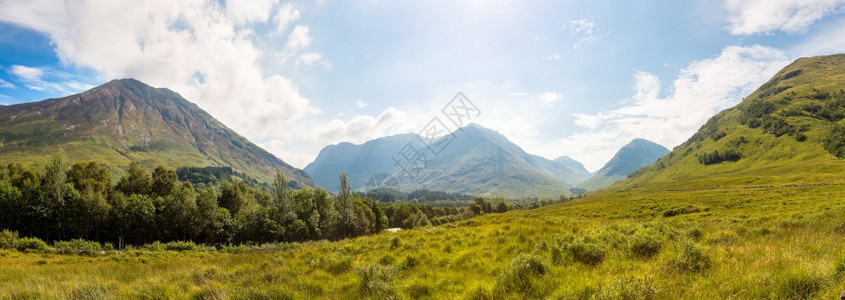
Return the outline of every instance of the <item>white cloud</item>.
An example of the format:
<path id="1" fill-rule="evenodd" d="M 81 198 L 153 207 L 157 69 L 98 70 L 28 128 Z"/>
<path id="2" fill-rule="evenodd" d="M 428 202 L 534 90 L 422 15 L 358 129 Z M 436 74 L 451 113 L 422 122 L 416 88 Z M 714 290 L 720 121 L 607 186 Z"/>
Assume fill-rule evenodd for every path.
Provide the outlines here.
<path id="1" fill-rule="evenodd" d="M 282 33 L 286 30 L 290 23 L 294 22 L 300 18 L 300 11 L 294 8 L 292 4 L 287 3 L 281 6 L 280 6 L 275 17 L 274 16 L 274 21 L 276 24 L 276 33 Z"/>
<path id="2" fill-rule="evenodd" d="M 234 23 L 239 25 L 260 22 L 266 22 L 270 16 L 271 8 L 278 3 L 278 0 L 226 0 L 226 12 Z"/>
<path id="3" fill-rule="evenodd" d="M 330 70 L 334 67 L 329 61 L 324 60 L 322 54 L 317 52 L 307 52 L 298 55 L 295 62 L 295 65 L 318 65 L 323 66 L 325 70 Z"/>
<path id="4" fill-rule="evenodd" d="M 23 83 L 23 85 L 29 89 L 38 91 L 53 92 L 67 94 L 79 92 L 94 87 L 74 80 L 67 80 L 70 75 L 48 69 L 39 68 L 16 65 L 12 65 L 9 71 L 11 75 L 16 77 L 18 81 Z M 0 84 L 0 86 L 14 88 L 15 86 L 5 81 L 0 80 L 6 84 Z"/>
<path id="5" fill-rule="evenodd" d="M 15 85 L 9 82 L 2 79 L 0 79 L 0 88 L 4 88 L 15 89 L 16 87 Z"/>
<path id="6" fill-rule="evenodd" d="M 550 55 L 543 57 L 543 60 L 558 60 L 562 57 L 558 54 L 552 54 L 554 55 Z"/>
<path id="7" fill-rule="evenodd" d="M 9 22 L 42 32 L 49 37 L 60 60 L 68 66 L 94 69 L 102 82 L 117 78 L 136 78 L 153 86 L 172 89 L 204 109 L 228 126 L 260 145 L 272 145 L 271 152 L 295 166 L 302 167 L 307 163 L 304 159 L 317 153 L 326 140 L 309 138 L 310 133 L 330 127 L 325 122 L 315 121 L 322 112 L 300 93 L 295 83 L 279 74 L 269 73 L 261 66 L 267 51 L 273 56 L 277 51 L 284 51 L 301 62 L 329 66 L 321 54 L 298 54 L 309 46 L 311 41 L 307 26 L 298 24 L 289 36 L 289 44 L 270 50 L 256 38 L 255 27 L 278 27 L 280 19 L 286 26 L 299 18 L 299 13 L 283 5 L 277 10 L 275 19 L 269 17 L 277 6 L 275 1 L 221 3 L 217 1 L 197 0 L 182 0 L 120 1 L 100 0 L 15 2 L 0 0 L 0 21 Z M 21 84 L 31 88 L 64 92 L 85 86 L 44 70 L 19 66 L 15 73 Z"/>
<path id="8" fill-rule="evenodd" d="M 591 16 L 587 18 L 574 19 L 565 24 L 559 25 L 559 28 L 570 31 L 572 35 L 580 37 L 578 41 L 573 44 L 573 49 L 578 49 L 585 45 L 599 41 L 604 36 L 596 23 Z"/>
<path id="9" fill-rule="evenodd" d="M 545 92 L 538 97 L 539 101 L 539 103 L 545 106 L 551 106 L 558 102 L 562 99 L 562 95 L 560 93 L 554 92 Z"/>
<path id="10" fill-rule="evenodd" d="M 801 32 L 818 20 L 828 15 L 840 12 L 845 4 L 845 0 L 726 0 L 726 8 L 730 15 L 728 19 L 730 32 L 735 35 L 745 35 L 759 33 L 770 33 L 778 30 L 789 33 Z"/>
<path id="11" fill-rule="evenodd" d="M 359 108 L 366 108 L 368 105 L 369 104 L 364 101 L 360 100 L 356 100 L 356 106 Z"/>
<path id="12" fill-rule="evenodd" d="M 645 138 L 670 148 L 678 145 L 690 137 L 708 119 L 717 112 L 737 104 L 741 99 L 767 80 L 783 67 L 789 63 L 788 57 L 782 51 L 757 45 L 750 47 L 731 46 L 724 49 L 718 57 L 693 62 L 682 71 L 675 79 L 667 96 L 660 97 L 661 86 L 658 77 L 646 72 L 636 72 L 635 77 L 634 95 L 622 101 L 621 107 L 591 115 L 587 114 L 575 114 L 575 123 L 590 130 L 583 133 L 562 139 L 559 143 L 576 143 L 595 146 L 594 150 L 580 147 L 567 154 L 580 160 L 593 171 L 598 168 L 611 157 L 620 146 L 635 138 Z"/>
<path id="13" fill-rule="evenodd" d="M 298 25 L 293 29 L 288 38 L 286 46 L 288 49 L 295 50 L 299 50 L 309 46 L 311 42 L 311 38 L 309 34 L 309 26 Z"/>

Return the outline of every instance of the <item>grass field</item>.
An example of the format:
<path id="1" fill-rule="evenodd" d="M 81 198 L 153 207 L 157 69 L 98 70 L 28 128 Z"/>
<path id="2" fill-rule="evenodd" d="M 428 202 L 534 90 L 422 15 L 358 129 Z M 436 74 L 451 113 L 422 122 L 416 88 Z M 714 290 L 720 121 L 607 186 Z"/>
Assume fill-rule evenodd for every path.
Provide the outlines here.
<path id="1" fill-rule="evenodd" d="M 196 299 L 427 298 L 492 299 L 496 298 L 613 299 L 688 298 L 837 298 L 845 288 L 845 187 L 837 183 L 822 185 L 735 186 L 726 188 L 677 191 L 635 189 L 613 190 L 569 203 L 536 209 L 488 215 L 444 226 L 387 233 L 343 241 L 274 245 L 246 253 L 183 252 L 135 250 L 91 256 L 17 252 L 8 250 L 0 253 L 0 299 L 84 299 L 129 298 L 147 299 L 190 298 Z"/>

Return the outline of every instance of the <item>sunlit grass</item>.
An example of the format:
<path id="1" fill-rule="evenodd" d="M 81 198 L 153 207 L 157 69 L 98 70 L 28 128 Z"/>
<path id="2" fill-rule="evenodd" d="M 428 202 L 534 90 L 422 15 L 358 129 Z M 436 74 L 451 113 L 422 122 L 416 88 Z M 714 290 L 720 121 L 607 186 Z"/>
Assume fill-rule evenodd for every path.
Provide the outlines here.
<path id="1" fill-rule="evenodd" d="M 334 242 L 321 241 L 277 247 L 272 251 L 231 254 L 221 253 L 134 250 L 95 256 L 28 253 L 6 250 L 0 253 L 0 294 L 1 298 L 94 299 L 105 297 L 151 299 L 171 298 L 234 299 L 386 297 L 413 298 L 499 298 L 503 297 L 570 298 L 677 298 L 796 298 L 807 297 L 832 298 L 840 294 L 845 283 L 843 214 L 845 210 L 845 189 L 838 185 L 793 188 L 731 189 L 676 192 L 664 191 L 608 192 L 579 201 L 532 210 L 493 214 L 439 227 L 403 231 Z M 678 215 L 664 212 L 687 206 L 699 208 Z M 590 253 L 592 247 L 604 253 L 600 260 L 578 251 Z"/>

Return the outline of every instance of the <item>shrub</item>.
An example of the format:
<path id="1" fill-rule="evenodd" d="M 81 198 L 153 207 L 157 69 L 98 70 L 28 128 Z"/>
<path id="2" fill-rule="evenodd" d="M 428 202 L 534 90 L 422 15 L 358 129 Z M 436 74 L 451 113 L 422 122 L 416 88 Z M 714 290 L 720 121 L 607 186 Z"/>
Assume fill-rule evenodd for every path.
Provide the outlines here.
<path id="1" fill-rule="evenodd" d="M 39 238 L 31 237 L 20 238 L 17 245 L 18 250 L 26 250 L 45 251 L 48 249 L 47 244 Z"/>
<path id="2" fill-rule="evenodd" d="M 684 247 L 683 251 L 680 257 L 669 262 L 670 268 L 680 272 L 691 272 L 696 273 L 701 272 L 711 267 L 712 263 L 711 258 L 707 255 L 697 246 L 691 243 L 687 243 Z"/>
<path id="3" fill-rule="evenodd" d="M 334 275 L 339 275 L 347 272 L 352 270 L 353 263 L 350 258 L 342 258 L 338 259 L 329 259 L 326 268 L 328 272 Z"/>
<path id="4" fill-rule="evenodd" d="M 687 236 L 691 239 L 695 241 L 699 241 L 703 236 L 703 232 L 698 228 L 692 228 L 687 232 Z"/>
<path id="5" fill-rule="evenodd" d="M 399 237 L 397 236 L 395 236 L 390 239 L 390 249 L 395 249 L 401 246 L 401 241 Z"/>
<path id="6" fill-rule="evenodd" d="M 93 241 L 88 241 L 81 239 L 76 239 L 69 241 L 58 241 L 54 242 L 54 247 L 58 250 L 63 254 L 77 253 L 81 254 L 92 255 L 98 254 L 102 249 L 101 245 L 97 242 Z"/>
<path id="7" fill-rule="evenodd" d="M 19 237 L 17 231 L 4 230 L 0 231 L 0 249 L 10 249 L 15 248 L 19 241 Z"/>
<path id="8" fill-rule="evenodd" d="M 663 216 L 666 217 L 671 217 L 679 215 L 695 213 L 699 212 L 702 210 L 700 208 L 690 205 L 686 205 L 688 206 L 678 207 L 673 207 L 668 209 L 664 211 Z"/>
<path id="9" fill-rule="evenodd" d="M 388 267 L 370 264 L 360 267 L 356 271 L 357 275 L 361 278 L 360 285 L 360 291 L 363 297 L 382 299 L 397 299 L 399 298 L 394 281 L 395 273 L 395 269 L 392 267 Z"/>
<path id="10" fill-rule="evenodd" d="M 631 278 L 622 278 L 614 280 L 607 288 L 601 290 L 594 298 L 597 299 L 628 299 L 632 300 L 639 299 L 656 299 L 659 291 L 650 278 L 641 279 Z"/>
<path id="11" fill-rule="evenodd" d="M 164 245 L 159 241 L 155 241 L 155 242 L 148 244 L 144 245 L 143 248 L 149 251 L 163 251 L 165 250 Z"/>
<path id="12" fill-rule="evenodd" d="M 823 145 L 824 149 L 830 153 L 838 158 L 845 158 L 845 127 L 834 125 L 833 128 L 825 139 Z"/>
<path id="13" fill-rule="evenodd" d="M 495 292 L 498 294 L 504 294 L 517 293 L 522 295 L 539 297 L 541 289 L 537 286 L 537 278 L 541 277 L 547 273 L 549 269 L 548 265 L 541 256 L 534 255 L 518 255 L 511 263 L 510 267 L 504 271 L 502 275 L 497 278 Z"/>
<path id="14" fill-rule="evenodd" d="M 415 267 L 420 264 L 420 260 L 415 256 L 411 255 L 407 255 L 402 263 L 400 267 L 403 269 L 411 269 Z"/>
<path id="15" fill-rule="evenodd" d="M 197 251 L 198 249 L 197 245 L 194 242 L 190 241 L 172 241 L 165 244 L 164 243 L 164 248 L 165 250 L 176 251 Z"/>
<path id="16" fill-rule="evenodd" d="M 570 242 L 563 243 L 562 247 L 565 252 L 576 261 L 588 265 L 594 266 L 600 264 L 604 259 L 606 254 L 606 250 L 596 243 L 585 237 L 578 238 L 580 239 L 575 239 Z"/>
<path id="17" fill-rule="evenodd" d="M 430 287 L 422 283 L 412 283 L 406 290 L 407 294 L 413 299 L 417 299 L 430 296 L 431 294 Z"/>
<path id="18" fill-rule="evenodd" d="M 800 271 L 794 271 L 786 273 L 779 281 L 778 286 L 778 298 L 783 299 L 805 299 L 812 298 L 815 293 L 822 289 L 825 284 L 825 279 L 821 276 L 817 274 L 812 274 L 802 270 Z"/>
<path id="19" fill-rule="evenodd" d="M 648 258 L 652 257 L 660 252 L 662 246 L 662 242 L 657 238 L 653 235 L 640 232 L 637 232 L 629 241 L 629 248 L 632 253 L 637 257 L 642 258 Z"/>

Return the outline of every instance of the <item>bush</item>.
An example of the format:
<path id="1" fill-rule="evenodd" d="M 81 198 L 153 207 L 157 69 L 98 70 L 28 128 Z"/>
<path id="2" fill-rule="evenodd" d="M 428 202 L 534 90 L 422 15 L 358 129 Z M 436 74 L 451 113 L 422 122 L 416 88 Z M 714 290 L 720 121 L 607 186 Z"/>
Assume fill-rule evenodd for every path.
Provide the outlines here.
<path id="1" fill-rule="evenodd" d="M 92 255 L 98 254 L 102 249 L 101 245 L 97 242 L 92 241 L 88 241 L 81 239 L 76 239 L 69 241 L 58 241 L 54 242 L 54 247 L 58 250 L 63 254 L 77 253 L 81 254 Z"/>
<path id="2" fill-rule="evenodd" d="M 650 278 L 641 279 L 631 278 L 615 279 L 607 288 L 601 290 L 594 298 L 597 299 L 649 299 L 656 299 L 659 291 Z"/>
<path id="3" fill-rule="evenodd" d="M 642 258 L 648 258 L 652 257 L 660 252 L 662 246 L 662 242 L 659 239 L 652 235 L 638 232 L 629 240 L 629 248 L 632 253 L 637 257 Z"/>
<path id="4" fill-rule="evenodd" d="M 400 267 L 403 269 L 411 269 L 415 267 L 420 264 L 420 260 L 415 256 L 411 255 L 407 255 L 402 263 Z"/>
<path id="5" fill-rule="evenodd" d="M 701 211 L 701 209 L 697 207 L 689 205 L 682 207 L 673 207 L 668 209 L 664 211 L 663 216 L 666 217 L 671 217 L 679 215 L 686 214 L 696 213 Z"/>
<path id="6" fill-rule="evenodd" d="M 431 292 L 431 288 L 429 286 L 422 283 L 412 283 L 406 290 L 407 294 L 413 299 L 417 299 L 430 296 Z"/>
<path id="7" fill-rule="evenodd" d="M 23 250 L 45 251 L 48 249 L 47 244 L 39 238 L 31 237 L 20 238 L 17 246 L 18 250 L 25 251 Z"/>
<path id="8" fill-rule="evenodd" d="M 360 291 L 363 296 L 368 298 L 387 299 L 398 299 L 399 297 L 394 281 L 395 273 L 395 269 L 392 267 L 388 267 L 370 264 L 358 268 L 356 272 L 361 279 L 360 284 Z"/>
<path id="9" fill-rule="evenodd" d="M 569 242 L 564 242 L 562 245 L 563 250 L 574 260 L 584 264 L 594 266 L 600 264 L 604 259 L 606 254 L 606 250 L 596 243 L 585 237 L 581 237 L 581 238 L 573 240 Z"/>
<path id="10" fill-rule="evenodd" d="M 708 269 L 712 266 L 712 259 L 707 255 L 697 246 L 691 243 L 687 243 L 684 247 L 683 251 L 680 257 L 669 262 L 670 268 L 680 272 L 689 272 L 698 273 Z"/>
<path id="11" fill-rule="evenodd" d="M 540 297 L 539 291 L 543 290 L 537 287 L 536 279 L 546 274 L 549 270 L 548 264 L 540 256 L 534 255 L 518 255 L 511 263 L 510 267 L 504 271 L 502 275 L 497 278 L 495 292 L 498 294 L 504 294 L 517 293 L 521 295 Z"/>
<path id="12" fill-rule="evenodd" d="M 695 241 L 699 241 L 703 236 L 703 232 L 698 228 L 692 228 L 687 232 L 687 236 L 691 239 Z"/>
<path id="13" fill-rule="evenodd" d="M 0 249 L 10 249 L 15 248 L 19 241 L 19 237 L 17 231 L 4 230 L 0 231 Z"/>
<path id="14" fill-rule="evenodd" d="M 390 239 L 390 249 L 395 249 L 401 246 L 401 241 L 399 237 L 397 236 L 395 236 Z"/>
<path id="15" fill-rule="evenodd" d="M 830 153 L 838 158 L 845 158 L 845 128 L 838 125 L 834 125 L 831 131 L 825 139 L 823 145 L 824 149 Z"/>
<path id="16" fill-rule="evenodd" d="M 164 248 L 165 250 L 176 251 L 197 251 L 198 249 L 197 245 L 194 242 L 190 241 L 172 241 L 165 244 L 164 243 Z"/>
<path id="17" fill-rule="evenodd" d="M 783 299 L 805 299 L 812 298 L 814 294 L 823 288 L 825 284 L 825 280 L 821 275 L 808 273 L 804 271 L 794 271 L 786 274 L 779 280 L 778 287 L 778 298 Z"/>

